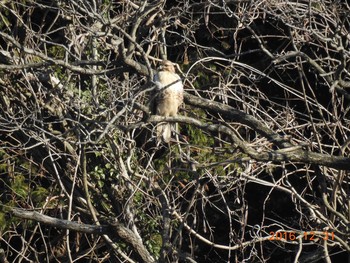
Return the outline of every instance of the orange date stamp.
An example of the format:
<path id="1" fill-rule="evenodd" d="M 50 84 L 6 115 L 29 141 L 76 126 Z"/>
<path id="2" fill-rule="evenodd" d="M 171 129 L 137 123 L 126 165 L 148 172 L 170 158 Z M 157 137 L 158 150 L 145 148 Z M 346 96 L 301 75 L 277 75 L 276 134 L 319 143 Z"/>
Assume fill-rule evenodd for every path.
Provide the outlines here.
<path id="1" fill-rule="evenodd" d="M 330 232 L 326 231 L 322 232 L 318 231 L 302 231 L 298 232 L 294 231 L 273 231 L 269 232 L 270 235 L 269 240 L 273 241 L 274 240 L 280 241 L 278 240 L 294 241 L 298 239 L 301 239 L 309 241 L 317 241 L 315 240 L 321 237 L 324 240 L 334 240 L 334 232 Z"/>

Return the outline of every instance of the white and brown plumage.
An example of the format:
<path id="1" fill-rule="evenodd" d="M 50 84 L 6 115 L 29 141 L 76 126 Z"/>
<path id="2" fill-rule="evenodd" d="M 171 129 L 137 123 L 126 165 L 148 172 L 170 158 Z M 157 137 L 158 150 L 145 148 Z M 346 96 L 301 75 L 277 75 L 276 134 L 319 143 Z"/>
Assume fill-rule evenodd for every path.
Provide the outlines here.
<path id="1" fill-rule="evenodd" d="M 159 88 L 159 92 L 156 99 L 156 114 L 162 116 L 168 117 L 177 115 L 179 107 L 183 101 L 183 85 L 181 79 L 179 75 L 175 73 L 175 69 L 173 63 L 165 59 L 162 63 L 162 67 L 160 71 L 154 76 L 154 80 Z M 157 137 L 159 141 L 169 142 L 171 138 L 171 126 L 168 122 L 167 124 L 159 124 L 157 127 Z"/>

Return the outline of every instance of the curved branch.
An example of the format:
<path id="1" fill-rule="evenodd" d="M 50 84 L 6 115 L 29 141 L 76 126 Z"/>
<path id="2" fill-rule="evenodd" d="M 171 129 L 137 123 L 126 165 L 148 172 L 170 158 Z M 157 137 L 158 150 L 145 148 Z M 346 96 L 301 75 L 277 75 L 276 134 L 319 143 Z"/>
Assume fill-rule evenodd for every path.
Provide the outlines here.
<path id="1" fill-rule="evenodd" d="M 214 101 L 202 98 L 186 93 L 184 95 L 185 103 L 191 105 L 207 110 L 215 111 L 215 112 L 226 115 L 238 122 L 246 125 L 262 135 L 267 138 L 281 148 L 291 147 L 292 145 L 288 141 L 278 134 L 271 130 L 266 126 L 257 120 L 252 116 L 241 111 L 237 110 L 230 106 Z"/>
<path id="2" fill-rule="evenodd" d="M 11 208 L 10 212 L 14 216 L 25 219 L 33 220 L 40 223 L 63 229 L 68 229 L 74 231 L 90 234 L 96 234 L 100 235 L 107 234 L 111 234 L 111 227 L 108 225 L 100 225 L 102 226 L 86 224 L 79 223 L 72 221 L 54 218 L 49 216 L 47 216 L 35 211 L 29 211 L 24 209 L 18 208 Z M 154 262 L 153 258 L 144 246 L 134 234 L 133 232 L 118 222 L 114 221 L 110 224 L 116 232 L 116 234 L 126 242 L 130 243 L 135 250 L 141 257 L 145 262 L 149 263 Z"/>
<path id="3" fill-rule="evenodd" d="M 270 139 L 272 138 L 280 145 L 285 145 L 289 147 L 278 150 L 274 150 L 259 152 L 254 149 L 246 142 L 238 138 L 233 130 L 221 124 L 207 124 L 193 118 L 181 116 L 177 117 L 169 117 L 151 116 L 149 120 L 151 122 L 159 122 L 164 121 L 185 123 L 194 125 L 198 128 L 212 132 L 222 132 L 230 136 L 233 142 L 237 144 L 242 150 L 252 158 L 258 161 L 264 161 L 262 162 L 271 161 L 276 163 L 283 162 L 299 162 L 303 163 L 321 165 L 343 170 L 350 170 L 350 158 L 312 152 L 306 149 L 302 145 L 293 146 L 287 142 L 286 142 L 277 134 L 270 130 L 265 126 L 257 121 L 253 117 L 235 110 L 232 110 L 232 115 L 228 109 L 232 107 L 220 104 L 222 106 L 221 111 L 227 114 L 230 114 L 231 117 L 236 116 L 238 117 L 237 121 L 243 123 L 251 125 L 255 123 L 257 126 L 259 131 L 266 137 Z M 213 108 L 217 107 L 216 102 L 210 102 L 209 108 L 213 107 Z M 197 97 L 197 101 L 201 101 L 203 107 L 204 106 L 205 100 Z M 253 129 L 258 130 L 253 125 Z"/>

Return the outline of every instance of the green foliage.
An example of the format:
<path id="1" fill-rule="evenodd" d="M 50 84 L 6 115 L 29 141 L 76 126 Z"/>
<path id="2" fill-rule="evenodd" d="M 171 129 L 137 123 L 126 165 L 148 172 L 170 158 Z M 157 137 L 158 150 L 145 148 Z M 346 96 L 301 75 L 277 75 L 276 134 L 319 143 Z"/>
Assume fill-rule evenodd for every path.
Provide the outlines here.
<path id="1" fill-rule="evenodd" d="M 189 136 L 191 140 L 191 144 L 195 144 L 194 145 L 210 147 L 210 145 L 213 145 L 214 141 L 214 137 L 207 134 L 202 130 L 192 126 L 193 125 L 186 125 L 186 129 Z"/>
<path id="2" fill-rule="evenodd" d="M 316 10 L 322 12 L 324 8 L 322 4 L 318 2 L 311 2 L 311 7 L 315 8 Z"/>
<path id="3" fill-rule="evenodd" d="M 7 225 L 8 225 L 8 221 L 6 217 L 6 214 L 2 212 L 0 212 L 0 234 L 5 230 Z"/>
<path id="4" fill-rule="evenodd" d="M 159 257 L 162 245 L 162 236 L 158 233 L 153 233 L 145 243 L 145 244 L 151 253 L 157 258 Z"/>
<path id="5" fill-rule="evenodd" d="M 41 207 L 44 203 L 49 193 L 47 189 L 38 185 L 32 192 L 31 194 L 33 202 L 37 205 L 35 206 Z"/>
<path id="6" fill-rule="evenodd" d="M 0 173 L 4 173 L 8 171 L 7 170 L 8 165 L 6 161 L 6 160 L 8 157 L 5 151 L 4 151 L 0 149 Z"/>
<path id="7" fill-rule="evenodd" d="M 4 231 L 8 228 L 10 228 L 12 223 L 18 224 L 22 220 L 12 217 L 8 218 L 6 214 L 10 211 L 12 207 L 17 207 L 26 204 L 30 199 L 33 203 L 35 207 L 41 207 L 44 203 L 48 195 L 48 190 L 40 184 L 40 177 L 36 175 L 38 168 L 29 161 L 21 156 L 17 157 L 8 155 L 4 150 L 0 150 L 0 172 L 1 174 L 0 181 L 2 188 L 0 199 L 0 231 Z"/>
<path id="8" fill-rule="evenodd" d="M 140 229 L 144 230 L 143 231 L 143 235 L 145 238 L 145 244 L 151 253 L 157 258 L 159 257 L 160 250 L 162 246 L 162 237 L 159 233 L 159 227 L 161 219 L 154 216 L 151 216 L 146 213 L 141 211 L 142 212 L 138 213 L 138 218 L 141 225 Z"/>
<path id="9" fill-rule="evenodd" d="M 93 102 L 91 90 L 88 89 L 81 92 L 80 101 L 82 102 L 82 106 L 81 108 L 84 114 L 86 114 L 90 115 L 94 111 L 93 104 L 94 106 Z M 88 83 L 87 86 L 89 85 Z"/>
<path id="10" fill-rule="evenodd" d="M 210 75 L 205 73 L 204 71 L 198 71 L 198 76 L 197 80 L 193 83 L 194 87 L 199 90 L 203 89 L 203 87 L 206 87 L 210 82 Z"/>
<path id="11" fill-rule="evenodd" d="M 14 217 L 10 217 L 8 216 L 8 212 L 10 212 L 11 208 L 17 206 L 17 202 L 16 204 L 15 200 L 11 200 L 6 203 L 3 203 L 1 199 L 0 202 L 0 234 L 1 236 L 1 232 L 5 232 L 5 231 L 13 226 L 10 225 L 14 222 L 18 223 L 21 220 Z"/>
<path id="12" fill-rule="evenodd" d="M 4 29 L 9 27 L 10 25 L 11 27 L 11 24 L 7 16 L 9 15 L 9 10 L 7 9 L 0 8 L 0 30 L 4 30 Z"/>
<path id="13" fill-rule="evenodd" d="M 49 56 L 56 59 L 64 59 L 65 55 L 65 51 L 66 52 L 64 48 L 60 46 L 59 46 L 54 45 L 49 48 L 48 49 L 48 56 Z M 61 67 L 57 67 L 57 71 L 59 68 Z"/>
<path id="14" fill-rule="evenodd" d="M 26 178 L 22 175 L 20 174 L 15 176 L 13 182 L 11 186 L 12 191 L 19 197 L 22 199 L 24 199 L 28 196 L 29 192 L 29 187 L 26 181 L 25 182 Z"/>
<path id="15" fill-rule="evenodd" d="M 196 80 L 193 84 L 196 89 L 199 90 L 207 90 L 208 87 L 217 85 L 217 74 L 218 69 L 216 65 L 212 64 L 210 64 L 206 70 L 200 70 L 196 71 L 196 76 L 197 76 Z M 216 74 L 212 74 L 215 73 L 217 73 Z"/>
<path id="16" fill-rule="evenodd" d="M 91 171 L 90 175 L 91 175 L 99 188 L 102 188 L 104 186 L 105 178 L 106 180 L 105 176 L 109 169 L 108 167 L 95 166 L 93 171 Z"/>

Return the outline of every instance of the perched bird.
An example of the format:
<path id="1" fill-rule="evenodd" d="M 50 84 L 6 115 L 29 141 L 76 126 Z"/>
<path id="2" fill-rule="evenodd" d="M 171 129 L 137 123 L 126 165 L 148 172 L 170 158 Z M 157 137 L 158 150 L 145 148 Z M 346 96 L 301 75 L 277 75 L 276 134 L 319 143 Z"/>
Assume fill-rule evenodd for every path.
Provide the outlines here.
<path id="1" fill-rule="evenodd" d="M 161 69 L 154 77 L 154 82 L 157 84 L 158 92 L 156 99 L 156 114 L 162 116 L 168 117 L 177 115 L 179 107 L 183 101 L 183 85 L 181 79 L 179 75 L 175 73 L 175 68 L 172 62 L 168 60 L 164 60 L 161 65 Z M 169 142 L 171 138 L 171 124 L 167 123 L 162 123 L 157 125 L 157 140 L 160 141 Z"/>

